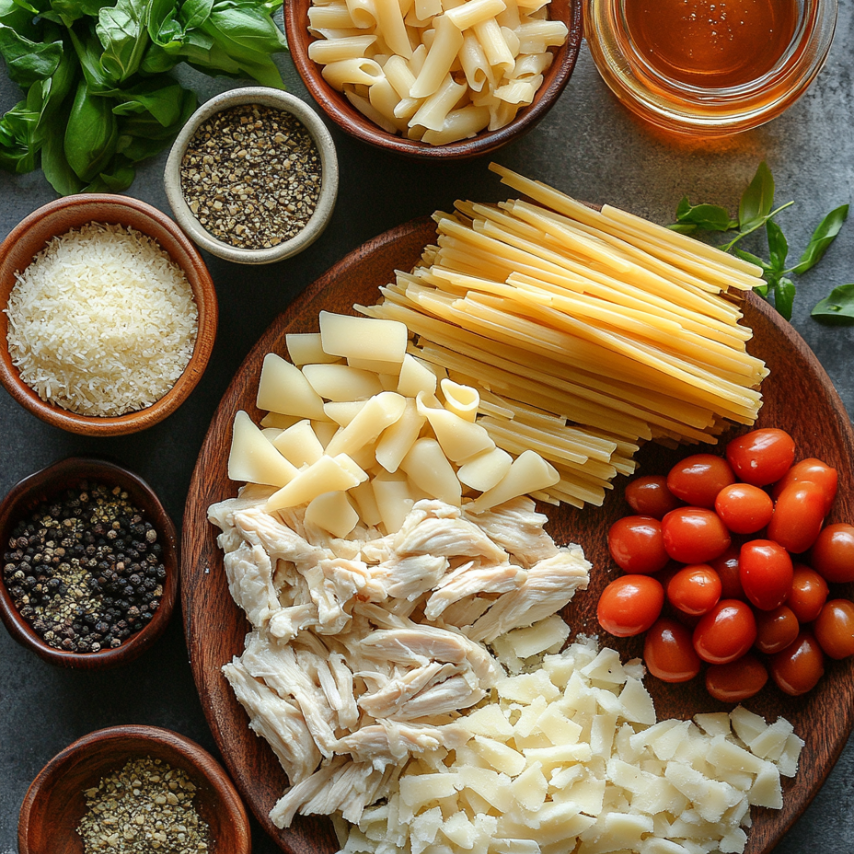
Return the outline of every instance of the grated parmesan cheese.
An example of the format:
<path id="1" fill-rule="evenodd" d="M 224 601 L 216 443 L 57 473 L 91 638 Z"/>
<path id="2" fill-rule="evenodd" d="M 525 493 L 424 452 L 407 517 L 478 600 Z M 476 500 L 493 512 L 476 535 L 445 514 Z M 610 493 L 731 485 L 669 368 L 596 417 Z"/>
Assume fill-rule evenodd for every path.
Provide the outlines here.
<path id="1" fill-rule="evenodd" d="M 44 400 L 76 413 L 91 416 L 116 416 L 148 407 L 165 395 L 184 371 L 193 352 L 198 326 L 198 313 L 190 285 L 181 269 L 153 238 L 121 225 L 90 223 L 51 240 L 49 244 L 17 278 L 6 311 L 9 318 L 8 343 L 10 355 L 23 380 Z"/>

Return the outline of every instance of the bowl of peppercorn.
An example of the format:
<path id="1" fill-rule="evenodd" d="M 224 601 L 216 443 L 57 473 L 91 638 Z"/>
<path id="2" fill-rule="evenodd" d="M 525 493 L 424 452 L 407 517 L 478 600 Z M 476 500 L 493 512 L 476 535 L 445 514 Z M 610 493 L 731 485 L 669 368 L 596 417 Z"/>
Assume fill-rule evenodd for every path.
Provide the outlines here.
<path id="1" fill-rule="evenodd" d="M 279 261 L 301 252 L 320 236 L 331 218 L 338 192 L 338 165 L 333 139 L 316 113 L 301 100 L 279 90 L 265 87 L 244 87 L 225 92 L 210 99 L 191 116 L 172 145 L 164 176 L 166 194 L 178 224 L 198 246 L 225 260 L 245 264 L 264 264 Z"/>
<path id="2" fill-rule="evenodd" d="M 0 504 L 0 541 L 3 547 L 2 577 L 0 581 L 0 617 L 13 638 L 48 662 L 68 668 L 95 669 L 118 666 L 139 656 L 163 633 L 174 607 L 178 585 L 178 548 L 175 527 L 153 490 L 135 474 L 113 463 L 93 458 L 71 457 L 47 467 L 17 483 Z"/>
<path id="3" fill-rule="evenodd" d="M 43 768 L 29 788 L 19 813 L 18 846 L 19 854 L 50 854 L 107 851 L 117 854 L 143 854 L 158 851 L 186 854 L 251 854 L 251 836 L 246 810 L 227 774 L 214 758 L 196 743 L 174 732 L 154 726 L 126 725 L 94 731 L 66 747 Z"/>

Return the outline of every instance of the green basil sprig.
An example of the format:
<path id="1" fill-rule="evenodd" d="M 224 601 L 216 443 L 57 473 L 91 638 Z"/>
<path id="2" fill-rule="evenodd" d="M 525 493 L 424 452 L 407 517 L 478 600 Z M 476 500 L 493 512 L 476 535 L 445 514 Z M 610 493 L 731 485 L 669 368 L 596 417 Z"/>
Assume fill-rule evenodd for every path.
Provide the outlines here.
<path id="1" fill-rule="evenodd" d="M 287 49 L 285 38 L 270 17 L 278 5 L 270 0 L 0 0 L 0 52 L 10 78 L 24 90 L 24 98 L 0 119 L 0 168 L 22 173 L 41 166 L 48 181 L 61 196 L 76 192 L 126 189 L 134 179 L 134 164 L 158 153 L 170 144 L 197 105 L 196 94 L 182 87 L 169 72 L 182 61 L 208 74 L 252 78 L 268 87 L 285 88 L 271 55 Z"/>
<path id="2" fill-rule="evenodd" d="M 775 184 L 770 170 L 763 160 L 740 200 L 737 219 L 732 219 L 725 208 L 710 204 L 691 205 L 685 196 L 679 203 L 676 213 L 676 222 L 668 227 L 681 233 L 708 232 L 736 232 L 735 237 L 720 248 L 759 266 L 763 270 L 764 282 L 755 287 L 756 292 L 773 302 L 779 313 L 787 320 L 791 319 L 796 286 L 790 276 L 803 274 L 819 262 L 838 234 L 848 215 L 849 204 L 841 205 L 826 215 L 815 229 L 808 244 L 795 265 L 786 267 L 790 246 L 775 216 L 792 205 L 791 201 L 774 209 Z M 834 290 L 829 297 L 819 302 L 812 311 L 812 316 L 822 319 L 832 318 L 839 322 L 854 321 L 854 285 L 844 285 Z M 768 260 L 736 247 L 737 242 L 764 226 L 767 240 Z"/>

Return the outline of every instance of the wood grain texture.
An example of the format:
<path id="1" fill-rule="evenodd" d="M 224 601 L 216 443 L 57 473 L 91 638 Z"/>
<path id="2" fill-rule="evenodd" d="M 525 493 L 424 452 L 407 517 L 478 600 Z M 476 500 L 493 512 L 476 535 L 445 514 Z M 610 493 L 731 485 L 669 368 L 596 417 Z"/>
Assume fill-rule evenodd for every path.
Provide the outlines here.
<path id="1" fill-rule="evenodd" d="M 581 0 L 552 0 L 549 6 L 549 18 L 565 22 L 569 32 L 567 40 L 560 48 L 549 48 L 554 54 L 554 62 L 543 74 L 544 80 L 532 103 L 521 110 L 513 121 L 499 130 L 481 133 L 470 139 L 434 146 L 389 133 L 373 123 L 351 105 L 344 95 L 326 82 L 321 73 L 321 66 L 308 58 L 308 45 L 315 39 L 308 32 L 308 11 L 312 0 L 284 0 L 284 17 L 286 33 L 292 59 L 307 89 L 325 114 L 343 130 L 358 139 L 376 147 L 415 159 L 439 160 L 465 159 L 491 152 L 518 138 L 533 127 L 555 103 L 569 80 L 577 59 L 583 34 Z"/>
<path id="2" fill-rule="evenodd" d="M 194 742 L 172 731 L 153 726 L 125 725 L 95 731 L 74 742 L 54 757 L 33 781 L 23 801 L 18 824 L 18 854 L 84 854 L 83 842 L 76 829 L 87 810 L 83 791 L 97 785 L 104 776 L 121 769 L 128 760 L 149 758 L 162 760 L 174 768 L 183 770 L 198 788 L 192 805 L 210 829 L 210 854 L 251 854 L 251 837 L 246 809 L 224 770 L 210 754 Z"/>
<path id="3" fill-rule="evenodd" d="M 192 243 L 169 217 L 150 205 L 130 197 L 107 194 L 80 194 L 59 199 L 36 210 L 17 225 L 0 246 L 0 381 L 17 402 L 47 423 L 74 433 L 96 436 L 122 435 L 141 431 L 161 421 L 178 408 L 195 387 L 205 370 L 215 341 L 218 318 L 218 304 L 213 281 L 201 256 Z M 147 408 L 120 416 L 104 417 L 79 415 L 42 400 L 35 391 L 23 382 L 12 362 L 7 343 L 8 317 L 4 312 L 16 280 L 15 273 L 26 268 L 51 239 L 91 222 L 118 224 L 133 228 L 155 239 L 184 272 L 192 288 L 198 311 L 198 332 L 192 356 L 181 376 L 164 396 Z"/>
<path id="4" fill-rule="evenodd" d="M 117 648 L 85 653 L 76 653 L 54 648 L 45 643 L 18 611 L 4 583 L 0 580 L 0 618 L 13 638 L 48 663 L 65 668 L 84 670 L 96 670 L 117 667 L 135 659 L 152 646 L 164 631 L 171 617 L 178 594 L 180 565 L 177 534 L 174 524 L 152 488 L 141 478 L 129 470 L 108 461 L 90 457 L 70 457 L 53 464 L 27 477 L 13 487 L 0 504 L 0 541 L 5 549 L 18 522 L 29 515 L 40 503 L 59 496 L 66 490 L 77 487 L 84 480 L 119 486 L 128 493 L 130 501 L 143 512 L 158 534 L 158 542 L 163 549 L 161 559 L 166 570 L 160 605 L 147 626 L 131 636 Z"/>
<path id="5" fill-rule="evenodd" d="M 286 312 L 278 317 L 248 356 L 222 400 L 203 445 L 191 483 L 184 521 L 183 560 L 183 601 L 186 632 L 192 667 L 207 719 L 237 786 L 263 826 L 284 850 L 298 854 L 330 854 L 338 849 L 329 822 L 298 818 L 289 830 L 275 830 L 266 815 L 286 786 L 286 779 L 271 750 L 248 729 L 246 716 L 220 672 L 221 665 L 241 652 L 248 625 L 230 597 L 215 539 L 218 531 L 206 521 L 206 508 L 212 503 L 237 494 L 237 485 L 227 481 L 226 470 L 233 416 L 241 408 L 256 419 L 261 416 L 254 403 L 262 360 L 268 351 L 286 354 L 285 333 L 317 331 L 320 309 L 352 314 L 352 304 L 377 302 L 377 287 L 392 280 L 394 268 L 409 270 L 417 261 L 424 245 L 435 240 L 433 224 L 424 218 L 384 233 L 347 256 L 319 279 Z M 854 436 L 847 413 L 822 367 L 799 335 L 759 298 L 749 294 L 744 305 L 745 322 L 755 330 L 749 350 L 767 363 L 772 373 L 762 388 L 765 400 L 758 425 L 783 427 L 795 437 L 799 457 L 818 456 L 838 469 L 841 487 L 829 521 L 854 520 Z M 754 809 L 747 851 L 751 854 L 767 853 L 797 818 L 815 794 L 844 745 L 854 714 L 854 661 L 830 662 L 818 689 L 800 698 L 790 698 L 771 686 L 745 705 L 772 720 L 783 714 L 806 741 L 798 777 L 784 783 L 783 810 Z M 619 478 L 603 507 L 583 509 L 542 507 L 550 518 L 549 529 L 558 542 L 579 542 L 593 565 L 590 588 L 566 608 L 563 615 L 575 633 L 597 633 L 596 602 L 603 587 L 620 573 L 607 554 L 606 531 L 615 520 L 630 511 L 622 496 L 627 479 Z M 650 677 L 647 681 L 660 719 L 732 708 L 709 698 L 701 681 L 669 686 Z M 638 456 L 643 474 L 666 473 L 671 464 L 691 451 L 672 451 L 649 443 Z M 606 638 L 605 642 L 630 658 L 641 654 L 642 640 Z M 851 590 L 840 586 L 836 595 L 851 596 Z"/>

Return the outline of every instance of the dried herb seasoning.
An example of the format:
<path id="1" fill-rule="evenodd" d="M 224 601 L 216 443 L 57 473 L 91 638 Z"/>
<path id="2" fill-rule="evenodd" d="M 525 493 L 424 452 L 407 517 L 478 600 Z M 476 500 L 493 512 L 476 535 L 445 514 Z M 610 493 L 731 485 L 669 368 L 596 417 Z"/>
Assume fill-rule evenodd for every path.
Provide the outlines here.
<path id="1" fill-rule="evenodd" d="M 87 810 L 77 830 L 83 841 L 85 854 L 108 852 L 112 854 L 202 854 L 209 850 L 210 833 L 208 825 L 201 819 L 193 803 L 197 787 L 182 770 L 173 768 L 163 760 L 146 757 L 128 761 L 121 769 L 102 778 L 97 786 L 85 791 Z"/>
<path id="2" fill-rule="evenodd" d="M 160 605 L 166 573 L 157 531 L 120 487 L 84 482 L 38 507 L 15 526 L 3 558 L 3 580 L 16 608 L 37 634 L 52 648 L 81 653 L 119 647 L 122 642 L 148 624 Z"/>
<path id="3" fill-rule="evenodd" d="M 317 206 L 322 182 L 321 157 L 312 136 L 301 122 L 289 113 L 260 105 L 241 105 L 217 113 L 201 125 L 190 140 L 181 165 L 181 185 L 184 198 L 201 225 L 215 238 L 234 247 L 249 249 L 270 248 L 294 237 L 305 228 Z"/>

